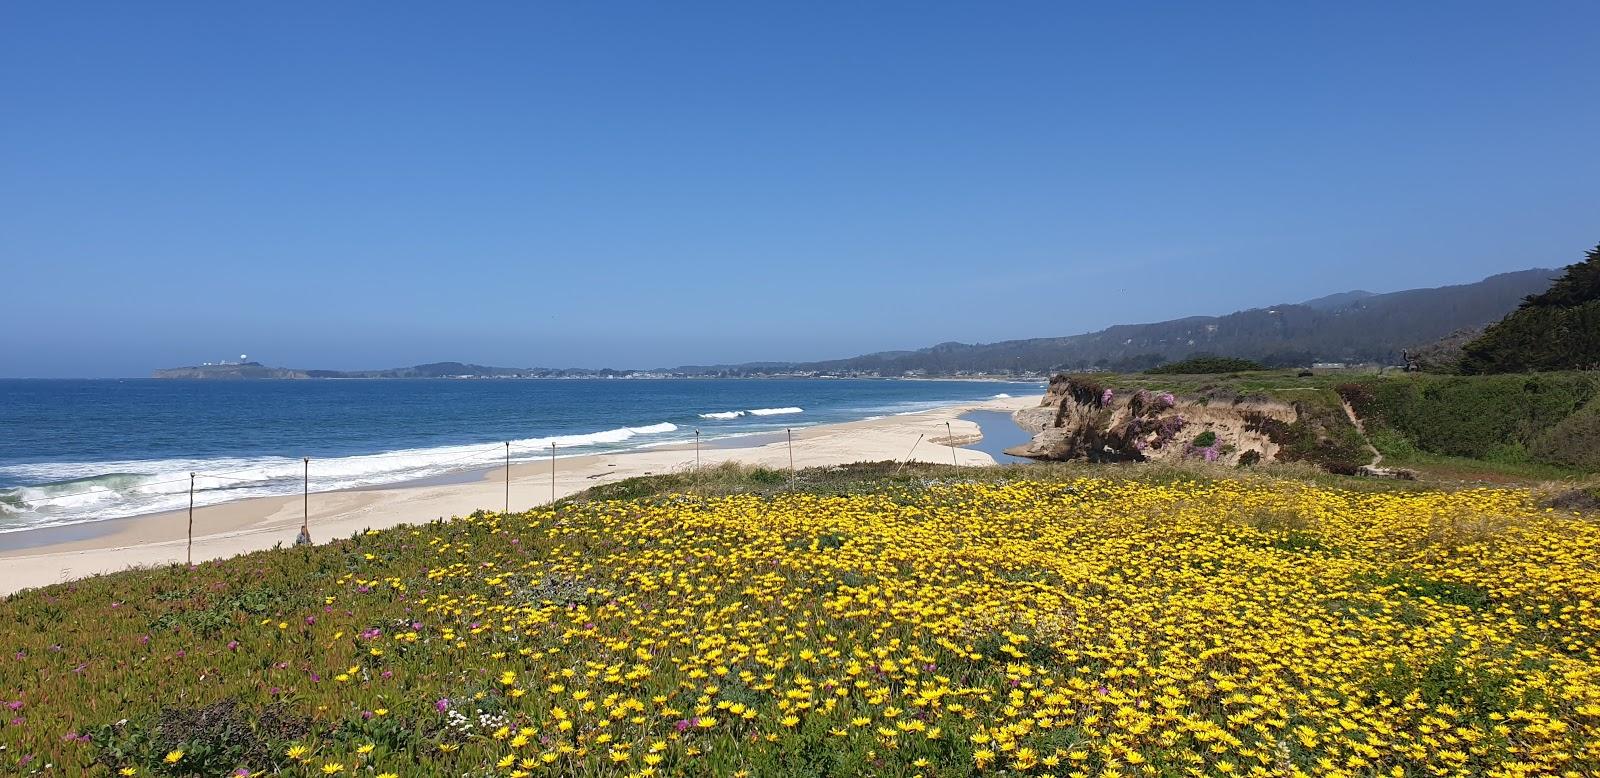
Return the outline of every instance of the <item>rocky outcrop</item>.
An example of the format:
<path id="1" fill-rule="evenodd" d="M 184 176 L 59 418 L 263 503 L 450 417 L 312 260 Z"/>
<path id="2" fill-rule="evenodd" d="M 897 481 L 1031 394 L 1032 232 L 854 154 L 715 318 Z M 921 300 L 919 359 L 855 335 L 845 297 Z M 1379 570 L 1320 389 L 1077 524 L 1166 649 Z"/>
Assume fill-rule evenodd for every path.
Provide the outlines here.
<path id="1" fill-rule="evenodd" d="M 1185 399 L 1166 393 L 1114 390 L 1089 377 L 1058 375 L 1052 380 L 1040 406 L 1016 413 L 1017 422 L 1036 435 L 1029 443 L 1009 449 L 1006 453 L 1040 459 L 1106 462 L 1196 459 L 1234 465 L 1278 460 L 1284 431 L 1296 423 L 1299 415 L 1295 406 L 1263 397 L 1220 395 Z"/>

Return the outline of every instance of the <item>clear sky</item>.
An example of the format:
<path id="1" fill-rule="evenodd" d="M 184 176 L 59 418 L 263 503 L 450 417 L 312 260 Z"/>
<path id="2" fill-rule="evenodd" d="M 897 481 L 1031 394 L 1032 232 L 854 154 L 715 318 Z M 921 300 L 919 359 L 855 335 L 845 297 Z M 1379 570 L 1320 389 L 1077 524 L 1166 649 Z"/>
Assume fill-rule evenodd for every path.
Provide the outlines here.
<path id="1" fill-rule="evenodd" d="M 1600 237 L 1600 69 L 1593 55 L 1600 3 L 767 3 L 88 3 L 11 1 L 0 9 L 0 376 L 124 376 L 245 353 L 277 366 L 367 369 L 450 359 L 511 366 L 647 367 L 687 363 L 826 358 L 892 348 L 1051 335 L 1305 299 L 1355 287 L 1379 291 L 1471 281 L 1495 272 L 1576 262 Z"/>

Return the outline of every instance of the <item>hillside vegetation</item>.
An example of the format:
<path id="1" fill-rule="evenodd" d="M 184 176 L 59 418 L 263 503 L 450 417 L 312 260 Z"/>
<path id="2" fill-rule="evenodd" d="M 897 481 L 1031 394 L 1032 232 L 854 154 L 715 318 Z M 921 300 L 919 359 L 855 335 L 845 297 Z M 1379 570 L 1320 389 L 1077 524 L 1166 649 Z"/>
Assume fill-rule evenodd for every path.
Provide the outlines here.
<path id="1" fill-rule="evenodd" d="M 1362 378 L 1339 385 L 1339 392 L 1359 414 L 1374 444 L 1387 455 L 1403 459 L 1413 451 L 1510 463 L 1531 462 L 1593 471 L 1600 470 L 1600 372 L 1568 373 L 1480 376 L 1410 375 Z"/>
<path id="2" fill-rule="evenodd" d="M 1465 346 L 1460 366 L 1464 373 L 1493 373 L 1587 369 L 1600 369 L 1600 244 L 1588 252 L 1584 261 L 1573 265 L 1545 292 L 1528 296 L 1520 306 L 1501 321 L 1488 327 L 1480 337 Z"/>
<path id="3" fill-rule="evenodd" d="M 609 485 L 627 501 L 590 497 L 518 515 L 478 514 L 458 520 L 361 534 L 326 546 L 277 550 L 199 566 L 128 572 L 14 595 L 0 605 L 0 699 L 0 771 L 11 774 L 395 776 L 1153 775 L 1593 774 L 1600 769 L 1600 571 L 1600 522 L 1567 512 L 1547 512 L 1524 490 L 1428 491 L 1377 484 L 1331 485 L 1228 471 L 1041 467 L 962 470 L 886 465 L 802 472 L 791 492 L 783 474 L 732 469 Z"/>
<path id="4" fill-rule="evenodd" d="M 1203 353 L 1177 362 L 1169 363 L 1148 369 L 1144 372 L 1152 374 L 1212 374 L 1264 370 L 1264 366 L 1252 360 L 1230 357 L 1222 357 Z"/>

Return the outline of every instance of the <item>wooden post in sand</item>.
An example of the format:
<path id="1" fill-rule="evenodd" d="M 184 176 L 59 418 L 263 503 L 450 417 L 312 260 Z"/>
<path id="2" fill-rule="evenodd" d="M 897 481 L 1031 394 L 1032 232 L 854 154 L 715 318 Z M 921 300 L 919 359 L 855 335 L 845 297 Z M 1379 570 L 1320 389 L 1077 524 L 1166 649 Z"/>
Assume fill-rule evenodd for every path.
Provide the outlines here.
<path id="1" fill-rule="evenodd" d="M 909 451 L 907 457 L 900 463 L 895 472 L 897 474 L 903 469 L 904 465 L 910 461 L 917 447 L 925 435 L 925 434 L 920 434 Z"/>
<path id="2" fill-rule="evenodd" d="M 956 451 L 956 446 L 950 422 L 946 421 L 947 431 L 947 444 L 951 447 L 952 453 L 952 462 L 954 467 L 959 468 Z"/>
<path id="3" fill-rule="evenodd" d="M 186 559 L 186 564 L 192 566 L 192 546 L 194 499 L 195 477 L 195 473 L 191 472 L 190 475 L 188 521 L 188 529 Z"/>
<path id="4" fill-rule="evenodd" d="M 509 451 L 510 443 L 506 441 L 505 446 L 505 508 L 504 513 L 509 515 L 509 504 L 510 482 L 511 478 L 510 469 Z"/>
<path id="5" fill-rule="evenodd" d="M 306 543 L 310 543 L 309 527 L 309 457 L 305 457 L 303 460 L 304 469 L 303 474 L 303 521 L 300 538 L 298 539 L 296 545 L 300 545 L 300 539 Z"/>
<path id="6" fill-rule="evenodd" d="M 694 430 L 695 440 L 695 465 L 697 471 L 700 467 L 700 431 L 697 429 Z"/>

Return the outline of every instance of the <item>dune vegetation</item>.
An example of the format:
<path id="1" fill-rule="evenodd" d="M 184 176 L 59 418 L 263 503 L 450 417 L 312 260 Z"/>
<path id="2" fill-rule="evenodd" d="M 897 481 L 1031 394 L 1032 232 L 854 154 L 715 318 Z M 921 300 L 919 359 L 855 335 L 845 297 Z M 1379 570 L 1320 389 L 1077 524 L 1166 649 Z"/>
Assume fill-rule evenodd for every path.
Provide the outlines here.
<path id="1" fill-rule="evenodd" d="M 1431 489 L 1223 470 L 1059 466 L 970 470 L 876 466 L 788 474 L 732 470 L 623 483 L 554 507 L 365 533 L 326 546 L 275 550 L 198 566 L 135 571 L 19 593 L 0 603 L 0 771 L 9 774 L 402 776 L 647 775 L 763 776 L 878 775 L 1593 775 L 1600 772 L 1600 526 L 1594 515 L 1542 507 L 1526 489 Z"/>

